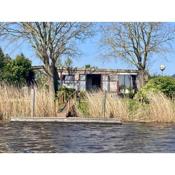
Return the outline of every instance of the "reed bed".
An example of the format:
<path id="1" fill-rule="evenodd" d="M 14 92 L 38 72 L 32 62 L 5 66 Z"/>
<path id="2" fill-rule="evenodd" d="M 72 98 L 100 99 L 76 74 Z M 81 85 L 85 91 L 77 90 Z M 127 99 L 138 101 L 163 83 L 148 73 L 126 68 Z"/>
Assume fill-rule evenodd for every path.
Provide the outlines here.
<path id="1" fill-rule="evenodd" d="M 144 104 L 140 102 L 126 98 L 122 98 L 115 96 L 117 95 L 112 95 L 108 93 L 105 96 L 104 92 L 94 92 L 92 93 L 86 93 L 85 97 L 86 105 L 81 109 L 85 112 L 81 113 L 81 117 L 106 118 L 115 118 L 122 121 L 150 122 L 175 122 L 175 102 L 161 93 L 149 93 L 148 98 L 149 103 Z M 32 114 L 32 90 L 29 88 L 21 88 L 21 89 L 9 86 L 0 86 L 0 118 L 6 119 L 16 117 L 32 117 L 31 112 Z M 56 113 L 58 105 L 54 106 L 53 100 L 49 94 L 48 90 L 44 89 L 35 89 L 35 111 L 34 116 L 39 117 L 52 117 L 57 115 Z M 76 106 L 80 113 L 82 111 Z M 105 105 L 105 110 L 103 109 Z"/>
<path id="2" fill-rule="evenodd" d="M 174 106 L 175 106 L 174 102 L 169 98 L 164 95 L 165 94 L 159 93 L 155 94 L 151 93 L 148 95 L 149 103 L 149 114 L 147 115 L 148 121 L 159 122 L 175 122 L 175 110 Z"/>
<path id="3" fill-rule="evenodd" d="M 144 104 L 140 102 L 136 101 L 134 102 L 136 103 L 130 104 L 132 100 L 125 98 L 121 98 L 116 96 L 112 96 L 109 94 L 107 94 L 106 99 L 106 106 L 105 117 L 108 118 L 116 118 L 122 121 L 126 121 L 145 122 L 175 122 L 175 104 L 172 100 L 161 93 L 155 93 L 157 94 L 150 93 L 148 96 L 149 103 Z M 104 117 L 104 94 L 103 92 L 100 92 L 96 93 L 87 93 L 88 109 L 88 113 L 90 117 Z M 129 106 L 129 105 L 133 105 L 131 110 Z"/>
<path id="4" fill-rule="evenodd" d="M 88 103 L 88 110 L 89 116 L 94 117 L 98 117 L 113 118 L 117 118 L 121 120 L 128 120 L 128 113 L 129 115 L 127 104 L 124 99 L 117 97 L 119 98 L 116 98 L 109 94 L 106 95 L 106 99 L 105 100 L 104 98 L 104 93 L 102 92 L 99 92 L 95 93 L 88 93 L 86 94 Z M 104 110 L 104 106 L 105 104 L 105 108 Z M 104 99 L 105 101 L 104 103 Z"/>
<path id="5" fill-rule="evenodd" d="M 7 119 L 13 117 L 30 117 L 32 112 L 32 107 L 31 109 L 32 103 L 32 93 L 31 89 L 26 87 L 21 89 L 13 87 L 7 86 L 1 86 L 0 89 L 0 115 L 4 117 L 3 118 Z M 54 116 L 55 114 L 55 109 L 53 105 L 53 101 L 50 97 L 49 92 L 45 89 L 35 89 L 35 116 L 40 117 L 47 117 Z"/>

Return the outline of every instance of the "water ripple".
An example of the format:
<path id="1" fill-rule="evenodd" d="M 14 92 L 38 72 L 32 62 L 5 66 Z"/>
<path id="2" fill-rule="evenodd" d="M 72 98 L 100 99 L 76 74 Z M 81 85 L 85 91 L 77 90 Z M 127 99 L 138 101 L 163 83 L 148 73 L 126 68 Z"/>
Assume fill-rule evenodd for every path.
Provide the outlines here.
<path id="1" fill-rule="evenodd" d="M 91 124 L 59 123 L 25 122 L 12 122 L 10 123 L 0 124 L 0 152 L 14 152 L 35 153 L 41 152 L 46 153 L 53 152 L 51 153 L 68 152 L 72 152 L 76 153 L 85 152 L 94 153 L 105 152 L 121 153 L 132 152 L 175 152 L 175 124 L 153 124 L 129 123 L 121 125 L 111 124 Z"/>

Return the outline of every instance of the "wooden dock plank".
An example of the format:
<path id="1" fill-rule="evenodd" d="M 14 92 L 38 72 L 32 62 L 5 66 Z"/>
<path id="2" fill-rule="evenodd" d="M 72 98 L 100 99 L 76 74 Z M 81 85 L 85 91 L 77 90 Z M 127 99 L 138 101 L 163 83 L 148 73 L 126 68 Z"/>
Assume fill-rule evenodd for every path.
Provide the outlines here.
<path id="1" fill-rule="evenodd" d="M 109 119 L 93 118 L 81 118 L 75 117 L 66 118 L 46 117 L 48 118 L 41 117 L 43 118 L 39 117 L 35 117 L 31 118 L 32 117 L 28 118 L 24 117 L 23 118 L 21 117 L 17 118 L 19 117 L 15 117 L 10 119 L 11 122 L 17 121 L 22 122 L 52 122 L 69 123 L 103 123 L 118 124 L 122 124 L 121 121 L 119 121 L 115 119 Z"/>

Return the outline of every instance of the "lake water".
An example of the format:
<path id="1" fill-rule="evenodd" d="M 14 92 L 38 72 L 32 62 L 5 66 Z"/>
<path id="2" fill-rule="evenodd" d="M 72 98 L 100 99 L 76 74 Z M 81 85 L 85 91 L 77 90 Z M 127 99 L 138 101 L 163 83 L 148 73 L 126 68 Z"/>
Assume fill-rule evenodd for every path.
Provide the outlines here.
<path id="1" fill-rule="evenodd" d="M 12 153 L 16 152 L 25 153 L 42 152 L 46 153 L 50 152 L 55 153 L 78 153 L 82 152 L 95 153 L 109 152 L 118 153 L 124 153 L 128 152 L 132 153 L 137 152 L 141 153 L 152 152 L 175 152 L 175 124 L 155 124 L 127 123 L 122 125 L 112 124 L 86 124 L 64 123 L 58 123 L 22 122 L 10 122 L 12 123 L 0 124 L 0 152 L 10 152 Z"/>

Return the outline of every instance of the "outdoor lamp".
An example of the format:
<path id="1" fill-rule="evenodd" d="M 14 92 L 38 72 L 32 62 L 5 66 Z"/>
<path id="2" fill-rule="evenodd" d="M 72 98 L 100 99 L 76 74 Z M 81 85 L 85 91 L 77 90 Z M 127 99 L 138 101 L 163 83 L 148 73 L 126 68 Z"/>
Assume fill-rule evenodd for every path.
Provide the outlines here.
<path id="1" fill-rule="evenodd" d="M 162 72 L 162 76 L 163 74 L 164 69 L 165 71 L 166 66 L 162 64 L 160 65 L 160 69 Z"/>

